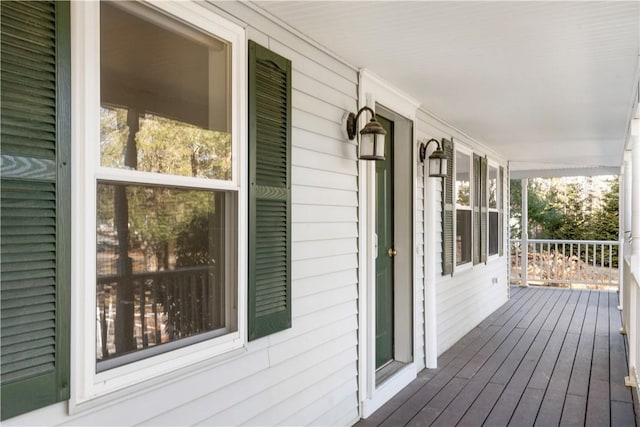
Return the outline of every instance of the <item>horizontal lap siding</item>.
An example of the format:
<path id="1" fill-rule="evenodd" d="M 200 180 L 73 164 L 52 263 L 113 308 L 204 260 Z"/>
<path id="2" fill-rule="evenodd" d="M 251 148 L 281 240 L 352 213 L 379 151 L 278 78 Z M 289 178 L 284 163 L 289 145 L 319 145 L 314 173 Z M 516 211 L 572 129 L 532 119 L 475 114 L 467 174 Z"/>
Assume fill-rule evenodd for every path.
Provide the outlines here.
<path id="1" fill-rule="evenodd" d="M 436 281 L 436 313 L 437 335 L 437 353 L 441 354 L 505 302 L 507 298 L 507 257 L 497 258 L 490 258 L 487 264 L 479 264 L 468 269 L 454 268 L 454 275 L 441 276 L 441 253 L 442 248 L 441 223 L 441 195 L 438 191 L 433 201 L 436 207 L 436 224 L 431 225 L 435 239 L 435 257 L 429 261 L 435 271 Z M 455 147 L 462 145 L 484 156 L 486 154 L 490 160 L 503 162 L 496 155 L 474 140 L 435 118 L 426 112 L 419 109 L 417 117 L 417 132 L 418 140 L 425 138 L 453 138 Z M 494 277 L 498 279 L 498 284 L 491 284 Z M 430 226 L 425 224 L 425 231 Z"/>

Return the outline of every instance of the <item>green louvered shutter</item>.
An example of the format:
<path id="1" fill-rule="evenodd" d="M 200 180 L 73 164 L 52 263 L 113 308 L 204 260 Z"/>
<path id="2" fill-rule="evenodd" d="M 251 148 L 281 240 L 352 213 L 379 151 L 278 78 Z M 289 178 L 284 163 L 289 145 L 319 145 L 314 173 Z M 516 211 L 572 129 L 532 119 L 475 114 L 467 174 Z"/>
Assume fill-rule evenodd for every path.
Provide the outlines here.
<path id="1" fill-rule="evenodd" d="M 481 209 L 481 194 L 482 194 L 480 177 L 481 173 L 481 159 L 479 155 L 473 153 L 473 176 L 472 180 L 473 198 L 472 202 L 473 234 L 473 246 L 472 253 L 473 265 L 479 264 L 481 259 L 481 217 L 480 213 Z"/>
<path id="2" fill-rule="evenodd" d="M 498 233 L 499 256 L 504 256 L 504 169 L 501 165 L 499 169 L 498 186 L 499 190 L 497 204 L 498 202 L 499 217 L 498 224 L 499 228 Z"/>
<path id="3" fill-rule="evenodd" d="M 487 235 L 488 231 L 487 226 L 488 222 L 487 191 L 487 158 L 474 154 L 473 157 L 473 182 L 472 184 L 474 193 L 473 206 L 473 264 L 476 265 L 487 260 Z"/>
<path id="4" fill-rule="evenodd" d="M 480 158 L 480 261 L 486 263 L 488 258 L 488 184 L 487 186 L 488 162 L 486 156 Z"/>
<path id="5" fill-rule="evenodd" d="M 249 162 L 250 166 L 249 211 L 249 283 L 248 292 L 249 312 L 248 339 L 253 340 L 289 328 L 291 324 L 291 126 L 291 62 L 259 45 L 249 41 Z"/>
<path id="6" fill-rule="evenodd" d="M 2 1 L 0 5 L 1 25 L 1 119 L 0 136 L 2 140 L 0 177 L 1 209 L 1 334 L 0 343 L 2 420 L 69 398 L 69 337 L 70 323 L 69 302 L 70 280 L 70 123 L 69 115 L 70 75 L 69 3 L 65 2 L 24 2 Z"/>
<path id="7" fill-rule="evenodd" d="M 449 140 L 443 139 L 443 150 L 447 158 L 447 175 L 442 182 L 442 275 L 453 274 L 454 240 L 454 185 L 455 179 L 454 172 L 454 148 L 453 139 Z"/>

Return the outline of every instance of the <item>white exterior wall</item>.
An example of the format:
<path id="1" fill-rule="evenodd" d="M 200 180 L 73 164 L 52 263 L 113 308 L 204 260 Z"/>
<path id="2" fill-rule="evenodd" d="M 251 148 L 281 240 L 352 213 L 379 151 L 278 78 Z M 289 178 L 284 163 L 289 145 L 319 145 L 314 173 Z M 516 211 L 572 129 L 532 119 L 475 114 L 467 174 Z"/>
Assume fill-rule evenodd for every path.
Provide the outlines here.
<path id="1" fill-rule="evenodd" d="M 357 345 L 358 192 L 356 147 L 343 136 L 342 117 L 345 111 L 356 111 L 358 71 L 343 64 L 239 3 L 221 2 L 211 8 L 246 27 L 247 37 L 291 60 L 293 70 L 292 107 L 292 328 L 249 343 L 243 351 L 231 354 L 227 360 L 200 364 L 168 374 L 166 378 L 136 387 L 135 391 L 121 392 L 114 398 L 95 401 L 94 407 L 70 416 L 65 402 L 4 421 L 4 425 L 255 425 L 350 425 L 358 420 Z"/>
<path id="2" fill-rule="evenodd" d="M 453 127 L 437 119 L 427 111 L 419 110 L 417 117 L 417 141 L 432 138 L 454 138 L 454 148 L 463 146 L 482 156 L 487 155 L 488 159 L 498 163 L 504 167 L 503 202 L 505 218 L 503 222 L 504 228 L 503 237 L 504 257 L 490 257 L 486 265 L 482 263 L 471 267 L 467 265 L 455 268 L 453 275 L 442 276 L 441 255 L 442 242 L 441 227 L 441 192 L 436 190 L 433 200 L 435 204 L 435 224 L 424 224 L 425 240 L 431 236 L 435 241 L 435 256 L 426 259 L 431 264 L 424 267 L 433 269 L 436 282 L 436 319 L 437 355 L 441 354 L 508 300 L 508 202 L 507 193 L 509 188 L 506 162 L 494 152 Z M 497 278 L 497 283 L 492 283 L 492 278 Z M 438 182 L 436 188 L 441 188 Z"/>

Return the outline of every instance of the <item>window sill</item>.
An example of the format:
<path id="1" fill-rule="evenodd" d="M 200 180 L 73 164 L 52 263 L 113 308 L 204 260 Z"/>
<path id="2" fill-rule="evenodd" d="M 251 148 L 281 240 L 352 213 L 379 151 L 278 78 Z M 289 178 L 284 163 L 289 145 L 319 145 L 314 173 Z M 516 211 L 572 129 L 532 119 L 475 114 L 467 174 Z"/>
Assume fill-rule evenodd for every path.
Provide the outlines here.
<path id="1" fill-rule="evenodd" d="M 487 262 L 487 264 L 491 264 L 502 258 L 504 258 L 504 256 L 499 256 L 499 254 L 495 254 L 493 255 L 489 255 Z"/>
<path id="2" fill-rule="evenodd" d="M 474 265 L 470 260 L 469 262 L 456 266 L 454 269 L 453 275 L 455 276 L 456 274 L 465 273 L 465 272 L 473 270 Z"/>
<path id="3" fill-rule="evenodd" d="M 121 402 L 140 394 L 148 393 L 156 388 L 165 387 L 169 384 L 197 374 L 202 371 L 211 369 L 239 358 L 247 354 L 248 350 L 245 345 L 212 357 L 182 366 L 177 366 L 173 369 L 167 371 L 161 375 L 156 375 L 147 379 L 143 379 L 130 385 L 112 391 L 108 391 L 80 400 L 79 396 L 73 396 L 73 392 L 69 403 L 69 415 L 81 414 L 105 405 Z"/>

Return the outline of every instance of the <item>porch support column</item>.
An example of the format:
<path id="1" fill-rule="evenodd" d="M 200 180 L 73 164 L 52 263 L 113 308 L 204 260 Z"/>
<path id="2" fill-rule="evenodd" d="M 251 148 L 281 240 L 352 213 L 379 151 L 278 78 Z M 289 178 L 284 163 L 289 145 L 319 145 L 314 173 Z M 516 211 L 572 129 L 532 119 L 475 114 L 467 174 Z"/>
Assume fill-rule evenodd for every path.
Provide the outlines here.
<path id="1" fill-rule="evenodd" d="M 520 287 L 528 287 L 528 279 L 527 275 L 528 267 L 528 178 L 522 178 L 521 183 L 521 224 L 521 280 Z"/>
<path id="2" fill-rule="evenodd" d="M 632 193 L 631 204 L 631 268 L 636 277 L 636 280 L 640 280 L 640 118 L 637 118 L 632 121 L 631 130 L 631 166 L 632 176 L 631 189 Z"/>
<path id="3" fill-rule="evenodd" d="M 623 252 L 624 256 L 630 256 L 631 252 L 631 246 L 630 242 L 631 232 L 632 208 L 632 191 L 633 185 L 632 176 L 631 151 L 625 151 L 624 156 L 624 165 L 623 178 L 624 180 L 622 190 L 621 199 L 623 206 L 622 210 L 623 230 Z"/>
<path id="4" fill-rule="evenodd" d="M 640 289 L 637 288 L 640 281 L 640 117 L 636 116 L 636 119 L 631 122 L 631 136 L 629 146 L 631 150 L 631 231 L 631 241 L 630 272 L 627 283 L 624 285 L 631 287 L 626 292 L 630 296 L 628 304 L 629 310 L 628 325 L 626 325 L 629 344 L 629 376 L 624 379 L 627 386 L 637 387 L 638 355 L 638 347 L 640 343 L 638 335 L 639 328 L 638 327 L 639 314 L 637 309 L 640 295 Z"/>
<path id="5" fill-rule="evenodd" d="M 631 153 L 625 150 L 623 161 L 622 175 L 620 180 L 619 205 L 619 219 L 620 223 L 618 264 L 619 266 L 619 303 L 618 309 L 623 310 L 623 316 L 628 313 L 629 308 L 628 306 L 629 292 L 628 285 L 625 281 L 624 273 L 625 259 L 631 255 L 631 246 L 629 240 L 631 232 L 632 182 Z M 625 327 L 628 322 L 623 322 L 622 333 L 626 333 Z"/>

